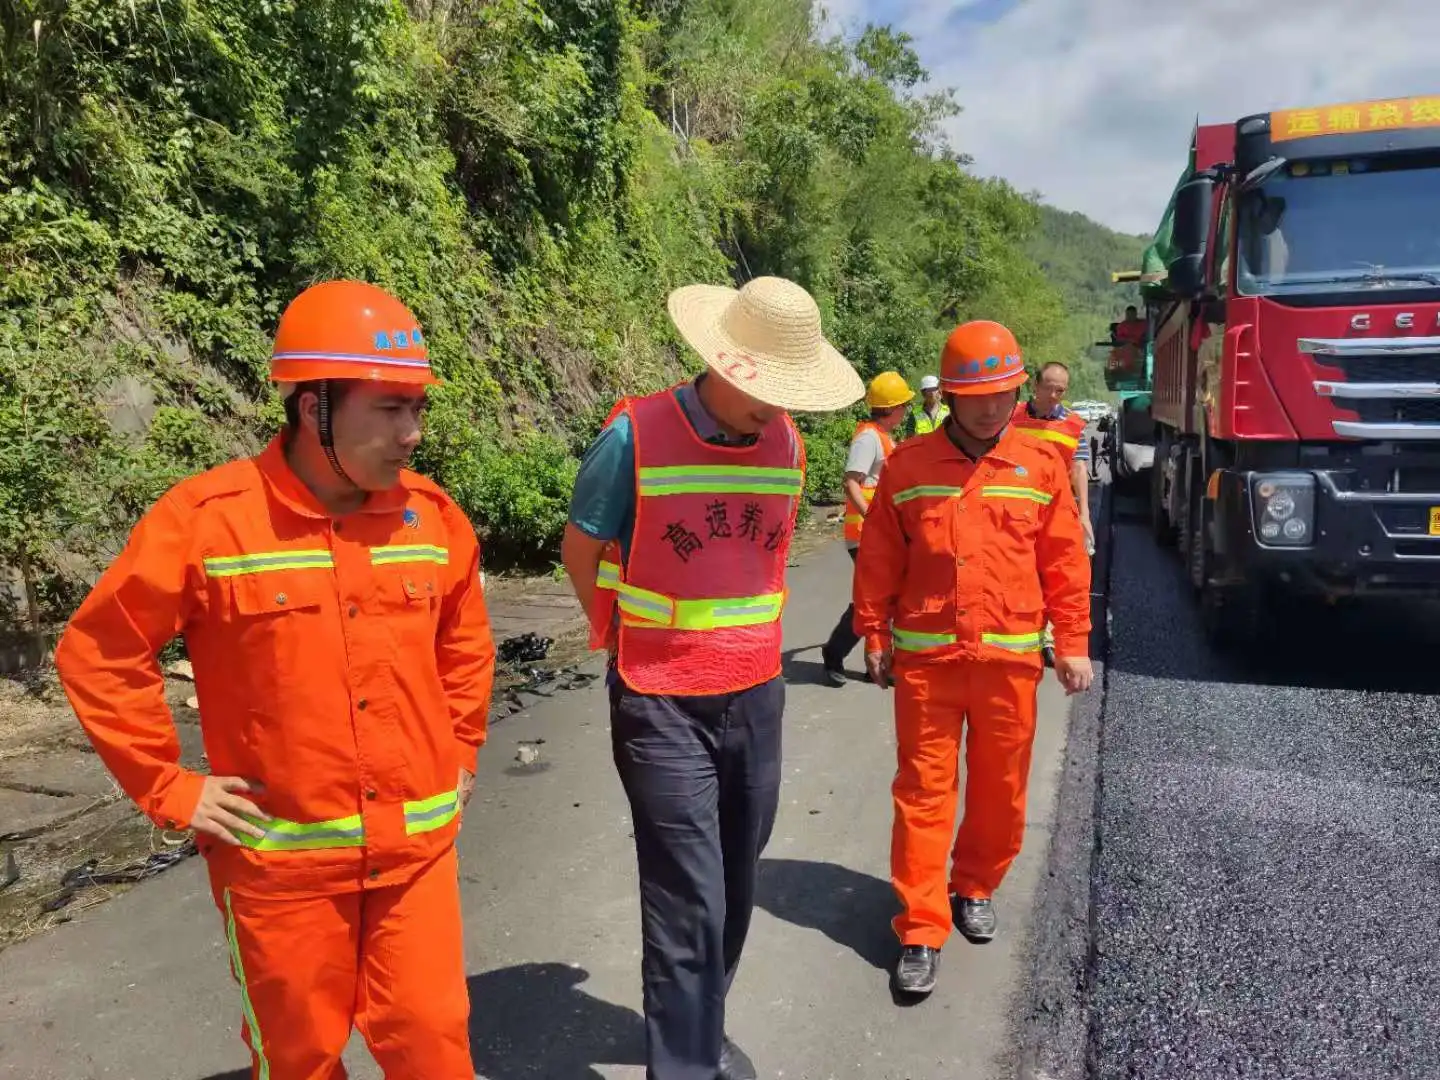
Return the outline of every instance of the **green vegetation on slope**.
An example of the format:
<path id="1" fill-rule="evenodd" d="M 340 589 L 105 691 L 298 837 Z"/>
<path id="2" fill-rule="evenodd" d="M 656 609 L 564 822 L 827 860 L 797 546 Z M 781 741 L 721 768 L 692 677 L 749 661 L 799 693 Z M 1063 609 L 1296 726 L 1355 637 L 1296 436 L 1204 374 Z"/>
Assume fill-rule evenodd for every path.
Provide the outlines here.
<path id="1" fill-rule="evenodd" d="M 1026 242 L 1025 249 L 1063 298 L 1068 320 L 1063 359 L 1071 355 L 1078 361 L 1071 397 L 1076 399 L 1109 397 L 1103 382 L 1103 369 L 1088 350 L 1092 343 L 1108 338 L 1108 324 L 1121 316 L 1126 305 L 1139 303 L 1138 287 L 1131 285 L 1114 285 L 1110 276 L 1112 272 L 1138 268 L 1149 238 L 1116 233 L 1079 214 L 1041 205 L 1039 227 Z"/>
<path id="2" fill-rule="evenodd" d="M 830 335 L 867 377 L 884 368 L 927 371 L 954 322 L 983 314 L 1012 324 L 1031 357 L 1076 356 L 1075 296 L 1052 287 L 1034 258 L 1050 215 L 1003 183 L 976 179 L 940 133 L 957 106 L 946 92 L 933 93 L 906 37 L 873 27 L 856 42 L 817 41 L 811 0 L 15 0 L 0 15 L 0 561 L 25 577 L 33 611 L 62 618 L 94 568 L 116 552 L 137 516 L 175 479 L 257 447 L 279 424 L 278 402 L 265 381 L 268 340 L 283 305 L 307 283 L 343 274 L 393 289 L 417 312 L 447 385 L 435 394 L 419 466 L 445 484 L 485 531 L 489 561 L 542 562 L 554 556 L 578 453 L 619 394 L 656 388 L 695 369 L 664 317 L 664 296 L 679 284 L 779 274 L 801 281 L 820 300 Z M 834 496 L 853 416 L 806 419 L 813 496 Z"/>

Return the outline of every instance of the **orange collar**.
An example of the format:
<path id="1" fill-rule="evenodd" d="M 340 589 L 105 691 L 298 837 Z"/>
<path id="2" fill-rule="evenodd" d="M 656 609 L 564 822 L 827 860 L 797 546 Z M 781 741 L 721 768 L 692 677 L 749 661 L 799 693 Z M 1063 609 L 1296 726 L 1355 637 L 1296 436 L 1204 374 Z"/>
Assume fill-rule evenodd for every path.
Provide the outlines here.
<path id="1" fill-rule="evenodd" d="M 933 439 L 938 449 L 937 456 L 946 459 L 958 459 L 967 464 L 974 464 L 978 466 L 981 462 L 992 461 L 1011 466 L 1021 465 L 1019 450 L 1021 438 L 1013 424 L 1007 424 L 995 445 L 978 459 L 972 459 L 956 446 L 944 428 L 938 433 L 942 437 Z"/>
<path id="2" fill-rule="evenodd" d="M 304 517 L 319 519 L 330 519 L 335 516 L 327 511 L 312 492 L 294 472 L 284 455 L 284 435 L 277 435 L 255 459 L 262 476 L 276 497 L 290 509 Z M 408 500 L 410 493 L 402 475 L 402 481 L 387 491 L 369 493 L 358 513 L 387 513 L 403 509 Z"/>

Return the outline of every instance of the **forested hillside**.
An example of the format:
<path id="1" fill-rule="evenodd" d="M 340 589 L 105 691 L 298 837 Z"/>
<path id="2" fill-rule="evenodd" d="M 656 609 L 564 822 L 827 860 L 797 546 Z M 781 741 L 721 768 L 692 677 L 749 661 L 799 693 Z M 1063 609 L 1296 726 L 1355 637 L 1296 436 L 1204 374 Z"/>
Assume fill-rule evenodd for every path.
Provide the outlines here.
<path id="1" fill-rule="evenodd" d="M 1140 268 L 1141 258 L 1150 238 L 1116 233 L 1079 214 L 1041 205 L 1038 226 L 1024 244 L 1026 252 L 1038 263 L 1047 281 L 1061 293 L 1068 316 L 1068 334 L 1061 351 L 1083 357 L 1072 397 L 1104 395 L 1103 369 L 1088 350 L 1091 343 L 1108 338 L 1108 325 L 1127 305 L 1141 302 L 1137 286 L 1112 284 L 1111 272 Z"/>
<path id="2" fill-rule="evenodd" d="M 907 38 L 877 27 L 849 43 L 824 38 L 808 0 L 12 0 L 0 10 L 0 561 L 28 582 L 32 609 L 60 619 L 148 504 L 175 479 L 261 445 L 281 416 L 265 377 L 268 338 L 285 303 L 310 281 L 345 274 L 392 288 L 417 312 L 447 385 L 435 393 L 420 466 L 443 482 L 483 528 L 491 563 L 551 559 L 578 453 L 619 393 L 655 388 L 695 367 L 666 322 L 663 298 L 675 285 L 777 274 L 797 279 L 819 298 L 831 337 L 866 376 L 891 366 L 913 375 L 928 369 L 954 322 L 982 314 L 1009 322 L 1032 358 L 1078 355 L 1077 313 L 1100 322 L 1118 299 L 1090 288 L 1119 239 L 1080 218 L 1050 215 L 1003 183 L 977 179 L 941 130 L 959 104 L 930 84 Z M 808 423 L 813 495 L 833 494 L 852 417 Z"/>

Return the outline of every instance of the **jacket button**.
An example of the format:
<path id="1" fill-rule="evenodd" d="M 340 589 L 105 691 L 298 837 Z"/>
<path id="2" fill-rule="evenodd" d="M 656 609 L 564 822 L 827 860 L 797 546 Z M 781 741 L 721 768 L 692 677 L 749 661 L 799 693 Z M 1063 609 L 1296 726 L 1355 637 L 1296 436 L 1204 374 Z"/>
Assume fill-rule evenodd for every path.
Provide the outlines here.
<path id="1" fill-rule="evenodd" d="M 377 793 L 374 789 L 370 789 L 365 792 L 365 796 L 367 800 L 374 801 L 377 797 Z"/>
<path id="2" fill-rule="evenodd" d="M 964 616 L 968 615 L 968 609 L 961 609 L 957 612 L 959 616 Z"/>
<path id="3" fill-rule="evenodd" d="M 362 697 L 357 703 L 357 708 L 363 712 L 368 706 L 368 700 Z"/>
<path id="4" fill-rule="evenodd" d="M 351 619 L 357 617 L 358 613 L 358 606 L 351 604 L 348 610 L 348 615 Z"/>
<path id="5" fill-rule="evenodd" d="M 380 870 L 371 870 L 369 873 L 369 878 L 372 880 L 376 880 L 380 875 Z"/>
<path id="6" fill-rule="evenodd" d="M 277 604 L 284 605 L 288 600 L 287 594 L 283 592 L 276 594 L 275 601 Z"/>

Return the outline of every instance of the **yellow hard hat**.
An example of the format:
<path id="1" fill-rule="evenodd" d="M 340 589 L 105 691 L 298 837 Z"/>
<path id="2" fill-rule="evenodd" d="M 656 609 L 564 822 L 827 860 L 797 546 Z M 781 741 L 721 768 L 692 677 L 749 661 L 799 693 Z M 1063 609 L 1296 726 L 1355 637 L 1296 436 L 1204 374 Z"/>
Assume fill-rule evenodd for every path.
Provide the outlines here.
<path id="1" fill-rule="evenodd" d="M 865 397 L 866 406 L 871 409 L 890 408 L 911 401 L 914 397 L 914 393 L 902 376 L 894 371 L 886 371 L 879 374 L 870 382 Z"/>

